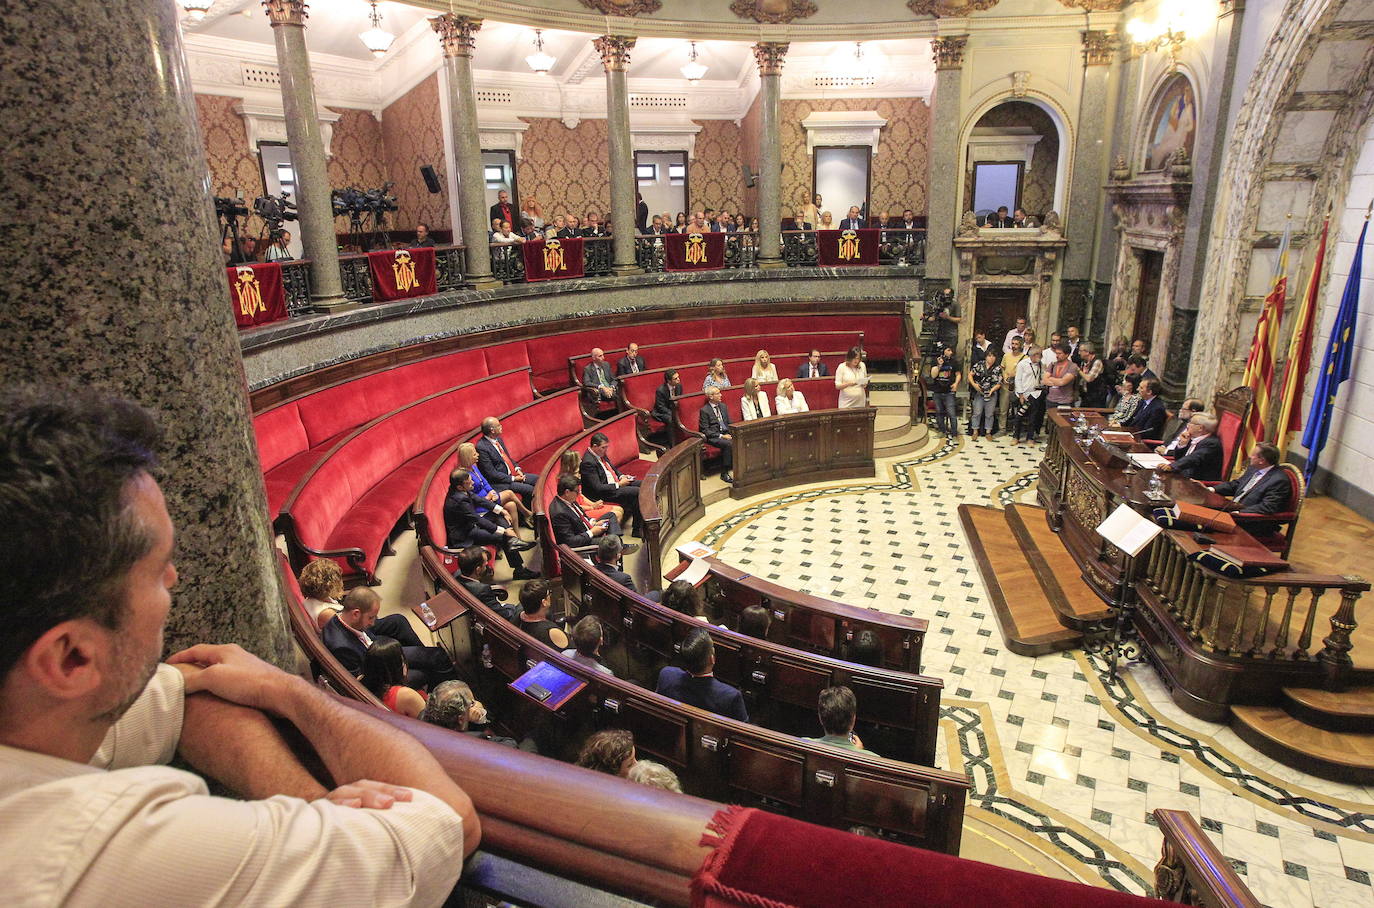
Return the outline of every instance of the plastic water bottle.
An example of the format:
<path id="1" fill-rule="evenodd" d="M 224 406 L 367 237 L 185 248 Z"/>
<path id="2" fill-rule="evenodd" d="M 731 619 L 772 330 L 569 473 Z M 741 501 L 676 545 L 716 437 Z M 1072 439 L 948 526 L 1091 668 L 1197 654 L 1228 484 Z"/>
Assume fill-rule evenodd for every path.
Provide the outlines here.
<path id="1" fill-rule="evenodd" d="M 430 628 L 433 629 L 437 623 L 437 617 L 429 605 L 427 601 L 421 603 L 418 607 L 422 621 Z"/>

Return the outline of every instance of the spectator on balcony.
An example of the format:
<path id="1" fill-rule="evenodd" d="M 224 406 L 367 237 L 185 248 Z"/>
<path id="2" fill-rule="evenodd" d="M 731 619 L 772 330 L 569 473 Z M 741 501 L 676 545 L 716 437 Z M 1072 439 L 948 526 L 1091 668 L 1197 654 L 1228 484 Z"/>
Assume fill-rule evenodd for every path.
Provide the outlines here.
<path id="1" fill-rule="evenodd" d="M 828 366 L 821 361 L 821 351 L 813 348 L 809 353 L 807 360 L 799 365 L 796 378 L 801 379 L 827 377 L 829 373 Z"/>
<path id="2" fill-rule="evenodd" d="M 959 436 L 957 421 L 957 401 L 956 394 L 962 377 L 961 370 L 952 346 L 945 345 L 929 368 L 928 376 L 935 406 L 935 429 L 950 438 Z"/>
<path id="3" fill-rule="evenodd" d="M 809 407 L 803 393 L 795 389 L 793 380 L 785 378 L 779 382 L 775 399 L 775 412 L 780 415 L 807 412 Z"/>
<path id="4" fill-rule="evenodd" d="M 1006 333 L 1002 346 L 1003 352 L 1007 353 L 1011 352 L 1013 341 L 1018 339 L 1022 341 L 1024 353 L 1025 336 L 1028 330 L 1025 317 L 1018 317 L 1015 322 L 1015 326 Z"/>
<path id="5" fill-rule="evenodd" d="M 423 222 L 419 222 L 415 227 L 416 239 L 412 248 L 433 247 L 437 244 L 430 233 L 429 225 Z"/>
<path id="6" fill-rule="evenodd" d="M 559 238 L 559 233 L 566 229 L 566 219 L 563 215 L 559 214 L 553 217 L 552 221 L 545 225 L 544 230 L 545 237 L 550 240 Z"/>
<path id="7" fill-rule="evenodd" d="M 889 231 L 889 215 L 887 211 L 881 211 L 869 226 L 880 230 L 880 242 L 887 243 L 891 239 L 891 235 Z"/>
<path id="8" fill-rule="evenodd" d="M 502 221 L 498 226 L 499 228 L 491 235 L 491 243 L 496 245 L 507 246 L 523 244 L 525 241 L 524 237 L 514 232 L 511 223 L 507 221 Z M 511 250 L 505 250 L 508 254 Z"/>
<path id="9" fill-rule="evenodd" d="M 521 220 L 521 236 L 528 242 L 545 239 L 543 232 L 533 222 L 526 218 Z"/>
<path id="10" fill-rule="evenodd" d="M 837 368 L 835 376 L 835 386 L 838 392 L 838 408 L 860 408 L 866 405 L 869 380 L 867 370 L 862 358 L 862 351 L 856 346 L 848 351 L 845 361 Z"/>
<path id="11" fill-rule="evenodd" d="M 1012 227 L 1021 228 L 1032 228 L 1037 226 L 1035 219 L 1027 215 L 1024 209 L 1017 207 L 1012 216 Z"/>
<path id="12" fill-rule="evenodd" d="M 863 229 L 866 225 L 859 206 L 851 206 L 846 217 L 841 220 L 840 229 Z"/>
<path id="13" fill-rule="evenodd" d="M 616 376 L 639 373 L 645 371 L 646 365 L 644 357 L 639 355 L 639 347 L 637 343 L 632 342 L 627 345 L 626 354 L 617 361 L 615 369 Z"/>
<path id="14" fill-rule="evenodd" d="M 495 238 L 501 229 L 501 220 L 498 218 L 492 220 L 489 225 L 488 236 L 489 244 L 495 242 Z"/>
<path id="15" fill-rule="evenodd" d="M 730 419 L 728 409 L 722 401 L 720 386 L 711 386 L 706 391 L 706 402 L 700 409 L 698 420 L 699 430 L 707 442 L 721 450 L 723 471 L 720 477 L 727 483 L 733 483 L 733 477 L 731 473 L 733 440 L 730 431 Z"/>
<path id="16" fill-rule="evenodd" d="M 675 773 L 665 765 L 649 760 L 637 760 L 625 776 L 627 780 L 634 783 L 678 793 L 682 793 L 681 783 Z"/>
<path id="17" fill-rule="evenodd" d="M 770 354 L 765 350 L 758 350 L 752 370 L 751 377 L 761 383 L 775 383 L 779 380 L 776 368 L 772 362 Z"/>
<path id="18" fill-rule="evenodd" d="M 675 422 L 676 398 L 681 396 L 683 391 L 678 369 L 669 369 L 664 374 L 664 382 L 656 389 L 655 399 L 651 413 L 652 418 L 669 427 Z"/>
<path id="19" fill-rule="evenodd" d="M 831 230 L 836 229 L 831 212 L 827 211 L 822 211 L 817 224 L 817 230 Z"/>
<path id="20" fill-rule="evenodd" d="M 389 710 L 413 718 L 418 717 L 425 706 L 425 696 L 404 684 L 407 670 L 401 644 L 390 637 L 376 636 L 364 655 L 361 682 Z"/>
<path id="21" fill-rule="evenodd" d="M 712 388 L 724 389 L 730 387 L 731 383 L 726 373 L 723 358 L 712 358 L 708 364 L 708 371 L 703 382 L 703 390 L 708 391 Z"/>
<path id="22" fill-rule="evenodd" d="M 791 224 L 784 229 L 791 230 L 802 230 L 809 231 L 814 229 L 813 222 L 809 221 L 803 212 L 799 211 L 794 213 L 793 219 Z"/>
<path id="23" fill-rule="evenodd" d="M 649 209 L 647 204 L 644 200 L 641 193 L 636 191 L 636 206 L 635 225 L 637 232 L 643 234 L 646 230 L 649 217 Z"/>
<path id="24" fill-rule="evenodd" d="M 456 468 L 450 473 L 450 481 L 444 505 L 444 517 L 448 548 L 457 549 L 470 545 L 495 546 L 503 552 L 516 580 L 530 579 L 539 575 L 526 569 L 519 553 L 533 548 L 535 543 L 522 541 L 516 529 L 499 509 L 483 513 L 479 506 L 481 500 L 475 495 L 473 479 L 467 470 Z"/>
<path id="25" fill-rule="evenodd" d="M 744 214 L 741 212 L 734 215 L 733 222 L 733 232 L 746 232 L 749 228 L 749 224 Z"/>
<path id="26" fill-rule="evenodd" d="M 507 602 L 508 596 L 507 591 L 503 588 L 491 585 L 493 577 L 493 568 L 491 560 L 486 549 L 479 546 L 467 546 L 458 553 L 457 576 L 461 585 L 475 598 L 512 623 L 518 619 L 518 607 Z"/>
<path id="27" fill-rule="evenodd" d="M 522 611 L 518 624 L 521 630 L 538 641 L 560 652 L 569 646 L 567 634 L 559 624 L 549 620 L 548 616 L 551 604 L 549 583 L 543 580 L 532 580 L 524 584 L 519 595 L 519 599 Z"/>
<path id="28" fill-rule="evenodd" d="M 804 205 L 802 209 L 805 221 L 810 224 L 817 225 L 821 223 L 821 216 L 822 196 L 817 192 L 810 202 Z"/>
<path id="29" fill-rule="evenodd" d="M 572 647 L 564 650 L 562 654 L 587 668 L 614 676 L 613 671 L 602 662 L 600 649 L 604 641 L 604 630 L 600 621 L 595 615 L 585 615 L 574 625 L 571 635 Z"/>
<path id="30" fill-rule="evenodd" d="M 404 615 L 387 616 L 397 620 L 377 619 L 381 604 L 380 596 L 371 587 L 355 587 L 343 599 L 340 612 L 326 626 L 322 634 L 323 641 L 345 669 L 356 676 L 362 673 L 366 653 L 383 627 L 395 633 L 384 634 L 401 642 L 407 667 L 406 684 L 418 690 L 454 678 L 453 666 L 447 654 L 439 647 L 422 645 Z"/>
<path id="31" fill-rule="evenodd" d="M 714 232 L 727 233 L 732 233 L 736 229 L 733 220 L 727 211 L 721 210 L 717 214 L 713 229 Z"/>
<path id="32" fill-rule="evenodd" d="M 686 233 L 689 225 L 687 214 L 683 211 L 679 211 L 676 216 L 673 222 L 673 226 L 674 232 L 681 233 Z"/>
<path id="33" fill-rule="evenodd" d="M 752 377 L 744 381 L 740 404 L 742 421 L 746 422 L 771 416 L 772 412 L 766 392 L 761 390 L 759 382 Z"/>
<path id="34" fill-rule="evenodd" d="M 1014 222 L 1010 216 L 1006 206 L 1000 206 L 995 212 L 987 217 L 984 224 L 985 227 L 1000 228 L 1009 228 L 1014 226 Z"/>
<path id="35" fill-rule="evenodd" d="M 250 263 L 253 259 L 245 250 L 246 240 L 240 240 L 236 243 L 234 237 L 227 235 L 222 240 L 222 249 L 226 266 L 230 266 Z"/>
<path id="36" fill-rule="evenodd" d="M 629 534 L 640 535 L 635 527 L 639 520 L 639 499 L 640 481 L 632 476 L 618 472 L 610 458 L 609 437 L 603 432 L 595 432 L 589 440 L 589 446 L 582 456 L 580 464 L 580 476 L 583 488 L 589 497 L 619 505 L 627 519 L 626 524 Z"/>
<path id="37" fill-rule="evenodd" d="M 633 737 L 631 733 L 622 729 L 609 729 L 593 733 L 583 745 L 576 761 L 577 766 L 619 777 L 625 778 L 637 762 Z"/>
<path id="38" fill-rule="evenodd" d="M 579 236 L 579 229 L 575 224 L 576 218 L 568 215 L 555 215 L 554 222 L 552 228 L 553 234 L 552 238 L 561 240 L 575 238 Z"/>
<path id="39" fill-rule="evenodd" d="M 483 419 L 481 426 L 482 436 L 477 443 L 479 469 L 492 487 L 498 491 L 512 490 L 519 496 L 527 513 L 531 504 L 534 487 L 539 475 L 525 473 L 510 453 L 502 436 L 503 429 L 498 417 L 490 416 Z"/>
<path id="40" fill-rule="evenodd" d="M 664 224 L 664 216 L 655 214 L 652 219 L 652 223 L 648 231 L 647 235 L 658 237 L 670 232 L 672 230 Z"/>
<path id="41" fill-rule="evenodd" d="M 1079 377 L 1081 392 L 1081 405 L 1086 408 L 1105 408 L 1110 383 L 1102 360 L 1097 356 L 1095 345 L 1085 342 L 1080 344 L 1078 352 L 1080 360 Z"/>
<path id="42" fill-rule="evenodd" d="M 581 235 L 584 237 L 603 237 L 609 235 L 609 231 L 602 226 L 599 214 L 594 211 L 589 211 L 586 216 L 586 226 L 581 228 Z"/>
<path id="43" fill-rule="evenodd" d="M 694 628 L 684 640 L 679 654 L 683 667 L 667 666 L 660 671 L 656 686 L 656 692 L 681 702 L 743 722 L 750 721 L 740 690 L 714 678 L 715 655 L 713 642 L 706 628 Z"/>
<path id="44" fill-rule="evenodd" d="M 910 242 L 914 239 L 915 232 L 920 228 L 916 225 L 914 213 L 911 209 L 904 209 L 902 216 L 901 228 L 905 235 L 905 241 Z"/>
<path id="45" fill-rule="evenodd" d="M 753 638 L 766 640 L 771 622 L 769 609 L 762 605 L 756 604 L 747 607 L 740 612 L 737 631 Z"/>
<path id="46" fill-rule="evenodd" d="M 593 520 L 597 520 L 608 515 L 613 515 L 618 523 L 624 520 L 624 509 L 616 504 L 590 499 L 579 490 L 577 502 L 584 512 Z M 560 456 L 559 475 L 571 475 L 580 479 L 581 467 L 581 458 L 575 450 L 565 450 Z"/>
<path id="47" fill-rule="evenodd" d="M 528 219 L 536 229 L 542 229 L 546 224 L 542 211 L 542 207 L 534 197 L 528 196 L 521 205 L 522 219 Z"/>
<path id="48" fill-rule="evenodd" d="M 344 594 L 344 587 L 341 570 L 337 562 L 329 558 L 318 558 L 309 562 L 301 571 L 298 577 L 298 584 L 305 599 L 302 604 L 306 611 L 312 616 L 317 628 L 321 630 L 340 609 L 339 601 Z"/>
<path id="49" fill-rule="evenodd" d="M 983 357 L 972 365 L 968 374 L 971 405 L 971 436 L 976 440 L 983 436 L 991 437 L 999 394 L 1003 385 L 1003 376 L 999 361 L 999 353 L 989 345 L 985 349 Z"/>
<path id="50" fill-rule="evenodd" d="M 496 509 L 504 513 L 510 525 L 519 528 L 522 517 L 526 523 L 532 523 L 532 512 L 524 506 L 518 495 L 511 489 L 497 492 L 481 472 L 476 444 L 465 442 L 459 446 L 457 457 L 458 466 L 468 471 L 473 481 L 475 494 L 482 503 L 477 506 L 482 513 Z"/>
<path id="51" fill-rule="evenodd" d="M 509 191 L 503 189 L 498 191 L 498 201 L 489 208 L 489 219 L 513 223 L 516 219 L 514 209 L 510 201 Z"/>
<path id="52" fill-rule="evenodd" d="M 820 694 L 818 700 L 818 715 L 823 732 L 822 737 L 806 739 L 851 750 L 861 751 L 865 750 L 861 741 L 853 730 L 856 719 L 857 707 L 856 699 L 851 689 L 845 686 L 834 686 L 824 689 Z"/>
<path id="53" fill-rule="evenodd" d="M 289 247 L 292 237 L 289 231 L 281 230 L 267 247 L 264 258 L 265 262 L 274 262 L 291 261 L 295 258 L 291 253 Z"/>
<path id="54" fill-rule="evenodd" d="M 588 402 L 595 405 L 614 400 L 617 382 L 601 348 L 592 348 L 591 359 L 583 369 L 582 384 L 584 395 Z"/>
<path id="55" fill-rule="evenodd" d="M 556 488 L 557 496 L 549 505 L 549 517 L 553 530 L 556 544 L 565 544 L 575 548 L 581 548 L 592 545 L 597 538 L 607 533 L 620 534 L 619 519 L 612 513 L 604 513 L 601 517 L 593 518 L 581 506 L 581 484 L 577 475 L 566 473 L 558 477 Z"/>

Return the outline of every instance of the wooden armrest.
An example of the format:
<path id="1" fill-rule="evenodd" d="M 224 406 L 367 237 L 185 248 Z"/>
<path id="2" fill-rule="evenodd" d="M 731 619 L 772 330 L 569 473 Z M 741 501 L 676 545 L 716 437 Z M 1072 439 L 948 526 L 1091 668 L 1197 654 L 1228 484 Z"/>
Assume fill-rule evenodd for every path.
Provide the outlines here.
<path id="1" fill-rule="evenodd" d="M 1275 522 L 1279 523 L 1290 522 L 1296 518 L 1296 512 L 1281 512 L 1269 514 L 1263 513 L 1239 511 L 1240 512 L 1231 512 L 1234 519 L 1246 519 L 1254 521 Z"/>

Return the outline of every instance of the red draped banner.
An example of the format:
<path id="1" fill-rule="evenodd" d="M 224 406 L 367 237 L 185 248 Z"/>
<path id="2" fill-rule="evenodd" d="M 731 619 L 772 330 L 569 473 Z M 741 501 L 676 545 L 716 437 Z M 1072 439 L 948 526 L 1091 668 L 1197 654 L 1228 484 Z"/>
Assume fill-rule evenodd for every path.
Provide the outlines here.
<path id="1" fill-rule="evenodd" d="M 522 244 L 526 282 L 582 277 L 584 273 L 584 241 L 580 238 L 538 240 Z"/>
<path id="2" fill-rule="evenodd" d="M 670 272 L 683 271 L 716 270 L 724 267 L 724 254 L 726 234 L 717 232 L 668 234 L 662 236 L 665 254 L 665 270 Z"/>
<path id="3" fill-rule="evenodd" d="M 817 243 L 817 264 L 823 266 L 844 266 L 877 265 L 879 261 L 880 229 L 874 228 L 866 229 L 822 230 L 816 231 Z"/>
<path id="4" fill-rule="evenodd" d="M 277 263 L 264 263 L 232 266 L 226 269 L 233 309 L 237 325 L 240 329 L 264 324 L 286 318 L 287 314 L 281 265 Z"/>
<path id="5" fill-rule="evenodd" d="M 429 247 L 374 252 L 367 254 L 374 301 L 381 302 L 435 294 L 437 290 L 436 279 L 435 250 Z"/>

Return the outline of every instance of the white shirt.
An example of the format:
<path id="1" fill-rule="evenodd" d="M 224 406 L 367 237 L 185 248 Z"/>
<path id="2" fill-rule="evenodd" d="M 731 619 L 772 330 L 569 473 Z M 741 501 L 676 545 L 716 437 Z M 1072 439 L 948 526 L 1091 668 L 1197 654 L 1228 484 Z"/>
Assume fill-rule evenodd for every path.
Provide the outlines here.
<path id="1" fill-rule="evenodd" d="M 777 383 L 778 377 L 775 365 L 771 363 L 766 367 L 762 368 L 757 363 L 753 366 L 752 373 L 752 377 L 757 381 L 761 383 Z"/>
<path id="2" fill-rule="evenodd" d="M 802 392 L 794 389 L 790 399 L 779 395 L 775 397 L 776 412 L 780 415 L 784 414 L 808 412 L 809 407 Z"/>
<path id="3" fill-rule="evenodd" d="M 1017 395 L 1021 395 L 1033 398 L 1037 397 L 1042 393 L 1041 386 L 1041 378 L 1043 373 L 1039 364 L 1033 361 L 1029 356 L 1025 356 L 1019 362 L 1016 369 L 1014 385 L 1014 391 Z"/>
<path id="4" fill-rule="evenodd" d="M 90 765 L 0 745 L 0 873 L 6 881 L 5 904 L 12 906 L 93 905 L 97 906 L 302 904 L 439 905 L 448 897 L 462 867 L 462 820 L 447 804 L 422 791 L 386 810 L 365 810 L 283 796 L 257 801 L 212 797 L 200 777 L 160 765 L 173 757 L 182 729 L 184 684 L 179 670 L 162 664 L 134 706 L 110 730 Z"/>
<path id="5" fill-rule="evenodd" d="M 1011 352 L 1013 338 L 1024 338 L 1025 333 L 1025 329 L 1021 329 L 1013 328 L 1007 332 L 1002 347 L 1004 353 Z"/>
<path id="6" fill-rule="evenodd" d="M 1057 362 L 1057 357 L 1052 346 L 1048 346 L 1043 349 L 1041 356 L 1042 366 L 1047 369 Z"/>

